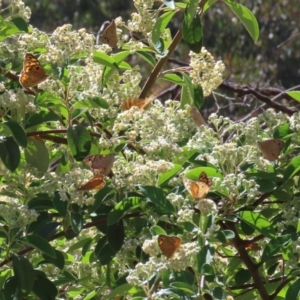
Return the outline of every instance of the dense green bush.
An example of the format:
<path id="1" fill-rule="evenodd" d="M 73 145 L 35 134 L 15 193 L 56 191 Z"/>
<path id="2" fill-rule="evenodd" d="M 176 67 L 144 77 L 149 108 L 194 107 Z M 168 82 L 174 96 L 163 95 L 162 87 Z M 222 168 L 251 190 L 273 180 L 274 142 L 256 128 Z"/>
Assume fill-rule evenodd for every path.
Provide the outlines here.
<path id="1" fill-rule="evenodd" d="M 202 45 L 202 19 L 214 6 L 214 1 L 164 2 L 159 9 L 152 9 L 153 1 L 134 1 L 136 11 L 128 22 L 117 17 L 102 34 L 102 42 L 98 45 L 95 37 L 84 29 L 73 30 L 71 25 L 62 25 L 49 34 L 28 25 L 30 10 L 20 1 L 12 1 L 1 16 L 0 141 L 1 174 L 0 179 L 0 242 L 2 259 L 0 277 L 1 299 L 180 299 L 297 299 L 299 293 L 298 264 L 299 242 L 299 202 L 298 173 L 300 165 L 298 124 L 299 115 L 294 108 L 286 107 L 285 113 L 270 109 L 246 122 L 236 122 L 213 113 L 205 123 L 199 111 L 205 100 L 222 82 L 223 63 L 216 60 Z M 255 42 L 258 37 L 258 24 L 253 14 L 244 6 L 228 0 L 223 1 L 239 19 Z M 183 39 L 189 52 L 189 64 L 177 67 L 172 60 L 175 49 Z M 172 84 L 180 87 L 180 101 L 169 99 L 160 102 L 156 96 Z M 171 35 L 168 25 L 177 15 L 181 16 L 182 29 Z M 142 89 L 143 73 L 148 67 L 153 69 Z M 114 158 L 111 172 L 108 158 L 111 153 Z M 299 99 L 299 93 L 295 90 L 289 97 Z M 115 48 L 111 46 L 116 33 L 118 42 Z M 140 41 L 135 35 L 144 37 L 147 42 Z"/>

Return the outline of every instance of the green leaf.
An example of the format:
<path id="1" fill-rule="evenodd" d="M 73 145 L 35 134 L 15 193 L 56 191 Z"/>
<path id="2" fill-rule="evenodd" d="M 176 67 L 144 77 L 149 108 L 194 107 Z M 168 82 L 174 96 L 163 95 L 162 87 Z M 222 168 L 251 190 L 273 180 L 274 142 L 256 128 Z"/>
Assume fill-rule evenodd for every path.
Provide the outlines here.
<path id="1" fill-rule="evenodd" d="M 212 291 L 214 298 L 212 299 L 218 300 L 222 300 L 226 299 L 226 295 L 224 291 L 221 287 L 216 287 L 212 289 Z"/>
<path id="2" fill-rule="evenodd" d="M 136 54 L 138 54 L 138 55 L 152 66 L 154 67 L 156 63 L 156 62 L 152 54 L 149 53 L 144 51 L 137 51 Z"/>
<path id="3" fill-rule="evenodd" d="M 205 4 L 203 11 L 205 13 L 214 3 L 218 1 L 219 0 L 208 0 Z"/>
<path id="4" fill-rule="evenodd" d="M 196 52 L 194 53 L 199 53 L 201 52 L 202 44 L 203 31 L 200 17 L 197 14 L 193 19 L 191 24 L 189 26 L 184 20 L 182 28 L 183 32 L 183 38 L 189 47 L 191 51 Z M 185 10 L 185 14 L 186 16 L 186 12 Z"/>
<path id="5" fill-rule="evenodd" d="M 152 186 L 140 186 L 139 188 L 144 197 L 149 201 L 150 201 L 155 204 L 161 213 L 164 213 L 171 214 L 175 213 L 175 210 L 172 204 L 167 200 L 165 195 L 162 189 Z"/>
<path id="6" fill-rule="evenodd" d="M 48 92 L 40 92 L 36 97 L 34 102 L 37 106 L 44 107 L 48 109 L 50 108 L 52 110 L 59 115 L 59 116 L 67 119 L 69 114 L 69 111 L 65 104 L 61 99 L 60 97 L 52 93 Z"/>
<path id="7" fill-rule="evenodd" d="M 185 86 L 185 82 L 183 81 L 181 77 L 175 74 L 165 74 L 162 78 L 166 80 L 181 86 Z"/>
<path id="8" fill-rule="evenodd" d="M 108 109 L 109 107 L 108 103 L 102 98 L 98 97 L 93 97 L 93 98 L 77 101 L 73 106 L 76 108 L 99 108 Z"/>
<path id="9" fill-rule="evenodd" d="M 286 236 L 277 237 L 268 242 L 265 247 L 261 258 L 261 262 L 266 261 L 271 258 L 275 255 L 281 250 L 283 246 L 291 240 L 291 236 L 289 235 L 284 235 Z"/>
<path id="10" fill-rule="evenodd" d="M 20 162 L 20 151 L 18 146 L 14 139 L 11 136 L 0 141 L 0 157 L 2 161 L 6 168 L 10 170 L 12 173 L 17 168 Z"/>
<path id="11" fill-rule="evenodd" d="M 73 126 L 69 126 L 67 132 L 67 137 L 69 146 L 71 153 L 75 159 L 76 160 L 78 161 L 82 161 L 89 153 L 91 148 L 91 137 L 87 129 L 80 125 L 75 125 Z"/>
<path id="12" fill-rule="evenodd" d="M 113 58 L 115 62 L 119 65 L 120 63 L 124 61 L 124 59 L 128 57 L 129 54 L 130 56 L 130 51 L 122 51 L 117 53 L 116 53 L 112 55 Z"/>
<path id="13" fill-rule="evenodd" d="M 47 300 L 56 299 L 56 297 L 58 293 L 57 289 L 54 283 L 53 283 L 45 276 L 43 272 L 37 271 L 35 271 L 36 274 L 33 289 L 34 294 L 40 299 L 43 300 Z"/>
<path id="14" fill-rule="evenodd" d="M 114 69 L 118 69 L 118 66 L 116 62 L 113 58 L 106 54 L 102 52 L 96 52 L 98 51 L 94 52 L 93 60 L 94 62 L 105 66 Z"/>
<path id="15" fill-rule="evenodd" d="M 251 275 L 249 271 L 250 270 L 243 269 L 241 269 L 235 273 L 235 281 L 237 285 L 241 285 L 247 282 L 251 279 Z"/>
<path id="16" fill-rule="evenodd" d="M 199 110 L 202 106 L 204 101 L 204 97 L 203 90 L 200 86 L 196 86 L 194 89 L 194 104 Z"/>
<path id="17" fill-rule="evenodd" d="M 167 26 L 170 20 L 171 20 L 175 13 L 175 11 L 168 11 L 164 13 L 163 13 L 157 20 L 152 30 L 152 42 L 155 46 L 157 44 L 160 38 L 160 37 Z"/>
<path id="18" fill-rule="evenodd" d="M 15 276 L 13 276 L 9 278 L 5 282 L 3 291 L 4 297 L 5 300 L 8 299 L 15 299 L 17 300 L 22 298 L 22 294 L 21 296 L 20 291 L 18 288 L 17 281 Z"/>
<path id="19" fill-rule="evenodd" d="M 274 132 L 273 137 L 273 138 L 278 139 L 286 138 L 286 136 L 293 134 L 293 132 L 290 127 L 290 123 L 289 125 L 288 123 L 277 127 Z"/>
<path id="20" fill-rule="evenodd" d="M 300 91 L 291 91 L 286 93 L 288 94 L 288 95 L 297 101 L 300 102 Z"/>
<path id="21" fill-rule="evenodd" d="M 45 111 L 43 110 L 41 111 L 32 115 L 25 116 L 29 118 L 25 120 L 25 129 L 42 124 L 48 122 L 53 121 L 57 121 L 59 120 L 59 116 L 53 112 L 49 111 Z"/>
<path id="22" fill-rule="evenodd" d="M 300 278 L 298 278 L 290 285 L 287 291 L 285 299 L 291 300 L 295 300 L 299 299 L 300 295 Z"/>
<path id="23" fill-rule="evenodd" d="M 255 229 L 269 238 L 273 238 L 275 237 L 275 233 L 274 226 L 262 215 L 258 213 L 250 211 L 244 211 L 239 214 L 239 217 L 249 225 Z"/>
<path id="24" fill-rule="evenodd" d="M 200 251 L 197 255 L 197 260 L 196 265 L 198 272 L 201 272 L 201 270 L 205 263 L 206 264 L 210 264 L 214 256 L 214 248 L 208 245 L 205 245 L 201 247 Z"/>
<path id="25" fill-rule="evenodd" d="M 249 33 L 253 40 L 256 42 L 259 36 L 259 30 L 258 23 L 255 17 L 251 11 L 246 7 L 238 3 L 230 1 L 231 0 L 223 0 L 234 13 L 237 16 L 244 26 Z"/>
<path id="26" fill-rule="evenodd" d="M 135 209 L 139 207 L 140 203 L 142 202 L 140 198 L 136 197 L 132 197 L 132 198 L 125 199 L 118 203 L 110 212 L 107 219 L 107 225 L 109 226 L 114 224 L 118 222 L 127 212 Z"/>
<path id="27" fill-rule="evenodd" d="M 120 296 L 125 296 L 127 293 L 128 292 L 132 289 L 132 286 L 130 284 L 126 283 L 124 284 L 123 284 L 115 288 L 107 295 L 107 299 L 112 299 L 113 297 Z"/>
<path id="28" fill-rule="evenodd" d="M 27 163 L 33 167 L 34 167 L 43 174 L 47 172 L 49 164 L 49 154 L 44 142 L 40 140 L 36 139 L 32 137 L 28 137 L 28 144 L 25 150 L 25 159 Z"/>
<path id="29" fill-rule="evenodd" d="M 80 213 L 72 212 L 70 214 L 70 218 L 71 224 L 73 231 L 76 235 L 80 233 L 83 227 L 83 218 L 81 214 Z"/>
<path id="30" fill-rule="evenodd" d="M 52 264 L 58 268 L 62 270 L 63 270 L 65 263 L 64 255 L 59 251 L 54 249 L 56 257 L 51 257 L 47 255 L 43 254 L 44 261 L 41 262 L 41 264 L 47 263 Z"/>
<path id="31" fill-rule="evenodd" d="M 38 210 L 36 211 L 40 211 L 44 210 L 51 209 L 53 208 L 53 204 L 51 200 L 48 196 L 43 194 L 40 194 L 30 200 L 28 203 L 28 208 Z"/>
<path id="32" fill-rule="evenodd" d="M 50 245 L 48 241 L 47 241 L 43 238 L 36 235 L 28 235 L 20 238 L 19 241 L 24 244 L 28 245 L 34 248 L 39 250 L 45 254 L 51 257 L 56 258 L 55 252 L 53 247 Z"/>
<path id="33" fill-rule="evenodd" d="M 66 216 L 68 204 L 68 201 L 66 200 L 62 200 L 60 196 L 59 192 L 56 191 L 53 200 L 53 205 L 54 207 L 62 217 Z"/>
<path id="34" fill-rule="evenodd" d="M 182 87 L 181 97 L 180 104 L 181 109 L 182 107 L 183 109 L 185 105 L 188 104 L 190 105 L 193 104 L 194 98 L 194 90 L 193 85 L 189 76 L 183 73 L 183 77 L 185 84 L 186 85 Z"/>
<path id="35" fill-rule="evenodd" d="M 197 8 L 199 4 L 199 0 L 191 0 L 188 4 L 185 11 L 184 16 L 184 21 L 189 28 L 195 16 L 197 9 Z"/>
<path id="36" fill-rule="evenodd" d="M 97 245 L 95 249 L 95 253 L 98 260 L 100 261 L 101 265 L 106 265 L 110 263 L 116 253 L 116 251 L 112 249 L 110 245 L 106 242 L 106 235 L 104 238 L 100 240 Z M 101 246 L 99 248 L 98 244 L 99 245 Z M 102 243 L 99 244 L 99 242 L 100 242 Z"/>
<path id="37" fill-rule="evenodd" d="M 73 244 L 68 248 L 67 252 L 73 252 L 75 250 L 80 249 L 88 242 L 92 241 L 92 239 L 90 238 L 84 238 Z"/>
<path id="38" fill-rule="evenodd" d="M 24 297 L 28 295 L 31 291 L 32 290 L 35 278 L 34 270 L 31 264 L 25 257 L 16 255 L 17 254 L 13 254 L 12 256 L 13 268 L 17 285 L 17 289 L 19 290 L 19 294 L 23 296 Z"/>
<path id="39" fill-rule="evenodd" d="M 9 37 L 16 34 L 22 32 L 13 22 L 6 21 L 5 22 L 1 16 L 0 21 L 0 42 L 3 41 Z"/>
<path id="40" fill-rule="evenodd" d="M 27 144 L 27 137 L 25 132 L 23 128 L 15 121 L 5 121 L 7 122 L 3 122 L 2 124 L 8 127 L 14 137 L 15 141 L 19 144 L 18 145 L 24 148 L 26 148 Z"/>
<path id="41" fill-rule="evenodd" d="M 158 186 L 161 186 L 165 184 L 175 176 L 182 170 L 182 167 L 179 165 L 174 164 L 173 168 L 170 170 L 160 175 L 158 181 Z"/>
<path id="42" fill-rule="evenodd" d="M 288 165 L 285 170 L 284 175 L 282 181 L 282 185 L 290 179 L 294 177 L 300 170 L 300 156 L 298 156 L 292 160 Z"/>
<path id="43" fill-rule="evenodd" d="M 117 252 L 118 251 L 121 249 L 124 242 L 125 236 L 124 230 L 124 226 L 122 220 L 120 220 L 116 225 L 116 223 L 108 227 L 107 235 L 107 239 L 110 246 L 113 250 Z"/>
<path id="44" fill-rule="evenodd" d="M 16 17 L 11 20 L 11 21 L 19 30 L 27 33 L 29 32 L 28 29 L 28 25 L 24 19 L 20 17 Z"/>

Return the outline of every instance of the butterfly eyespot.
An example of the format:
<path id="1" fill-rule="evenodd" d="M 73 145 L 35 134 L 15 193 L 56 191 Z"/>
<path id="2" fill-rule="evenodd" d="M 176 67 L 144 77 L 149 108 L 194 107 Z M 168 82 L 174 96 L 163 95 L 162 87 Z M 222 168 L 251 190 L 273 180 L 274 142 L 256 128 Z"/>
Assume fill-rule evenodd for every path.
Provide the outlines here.
<path id="1" fill-rule="evenodd" d="M 279 156 L 281 152 L 285 145 L 285 144 L 282 140 L 276 139 L 269 139 L 271 140 L 267 140 L 260 142 L 258 142 L 258 146 L 264 158 L 270 161 L 275 161 Z"/>
<path id="2" fill-rule="evenodd" d="M 183 178 L 183 182 L 186 189 L 193 198 L 198 201 L 202 199 L 206 196 L 209 191 L 211 186 L 212 186 L 212 180 L 208 178 L 206 173 L 202 172 L 199 177 L 197 181 L 194 181 L 189 179 L 185 177 Z"/>
<path id="3" fill-rule="evenodd" d="M 161 251 L 163 255 L 165 255 L 167 258 L 168 259 L 172 257 L 179 248 L 181 244 L 181 239 L 175 236 L 159 235 L 158 238 L 158 244 Z"/>
<path id="4" fill-rule="evenodd" d="M 24 58 L 23 65 L 23 69 L 20 75 L 19 80 L 20 83 L 24 88 L 28 89 L 36 86 L 47 79 L 48 77 L 43 68 L 37 59 L 32 55 L 27 53 Z"/>

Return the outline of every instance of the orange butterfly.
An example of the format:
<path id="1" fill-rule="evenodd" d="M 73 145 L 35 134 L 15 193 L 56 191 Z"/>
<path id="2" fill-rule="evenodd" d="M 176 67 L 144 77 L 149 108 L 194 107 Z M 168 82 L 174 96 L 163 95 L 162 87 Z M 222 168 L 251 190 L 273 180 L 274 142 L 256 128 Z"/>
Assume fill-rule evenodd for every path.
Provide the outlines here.
<path id="1" fill-rule="evenodd" d="M 19 80 L 20 84 L 25 88 L 28 89 L 36 86 L 47 79 L 48 77 L 43 68 L 37 59 L 31 54 L 27 53 L 24 58 L 23 65 L 23 69 L 20 75 Z"/>
<path id="2" fill-rule="evenodd" d="M 113 153 L 106 155 L 90 155 L 84 158 L 84 163 L 85 163 L 90 167 L 94 174 L 94 176 L 103 175 L 108 175 L 110 172 L 112 168 L 115 159 L 115 155 L 116 154 Z"/>
<path id="3" fill-rule="evenodd" d="M 159 235 L 158 238 L 158 244 L 160 248 L 162 253 L 167 257 L 167 259 L 171 258 L 179 248 L 181 244 L 181 239 L 175 236 Z"/>
<path id="4" fill-rule="evenodd" d="M 278 139 L 269 139 L 271 140 L 267 140 L 260 142 L 258 142 L 258 146 L 260 149 L 264 158 L 270 161 L 275 161 L 279 156 L 281 152 L 285 145 L 286 144 L 282 141 Z"/>
<path id="5" fill-rule="evenodd" d="M 132 107 L 135 106 L 141 109 L 139 110 L 142 111 L 150 106 L 151 102 L 155 99 L 153 98 L 142 99 L 128 98 L 123 102 L 121 106 L 123 110 L 128 110 Z"/>
<path id="6" fill-rule="evenodd" d="M 212 180 L 208 178 L 206 173 L 204 172 L 202 172 L 199 177 L 197 181 L 194 181 L 189 179 L 185 177 L 183 178 L 183 182 L 187 190 L 190 194 L 195 200 L 200 200 L 204 198 L 207 194 L 209 192 L 210 188 L 212 185 Z"/>
<path id="7" fill-rule="evenodd" d="M 102 189 L 105 185 L 104 177 L 103 175 L 99 175 L 99 176 L 93 178 L 87 182 L 81 185 L 78 189 L 79 190 L 95 190 Z"/>

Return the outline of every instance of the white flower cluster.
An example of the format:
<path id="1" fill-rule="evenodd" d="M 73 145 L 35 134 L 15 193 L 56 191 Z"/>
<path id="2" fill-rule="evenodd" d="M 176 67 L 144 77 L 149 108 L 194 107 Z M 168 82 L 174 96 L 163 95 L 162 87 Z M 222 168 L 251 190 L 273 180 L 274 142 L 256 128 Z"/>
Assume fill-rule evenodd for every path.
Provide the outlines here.
<path id="1" fill-rule="evenodd" d="M 125 157 L 118 156 L 115 161 L 113 170 L 115 176 L 112 178 L 112 182 L 115 187 L 122 187 L 126 186 L 128 190 L 134 189 L 136 185 L 140 184 L 151 185 L 157 185 L 158 175 L 169 170 L 173 167 L 173 164 L 165 160 L 153 160 L 145 155 L 136 156 L 132 153 L 134 158 L 130 161 L 130 155 L 128 161 L 123 158 Z"/>
<path id="2" fill-rule="evenodd" d="M 215 61 L 212 55 L 202 46 L 201 53 L 196 53 L 191 50 L 189 55 L 191 58 L 190 65 L 191 68 L 190 75 L 193 85 L 198 85 L 202 87 L 204 96 L 207 96 L 221 84 L 223 80 L 222 76 L 225 66 L 222 61 Z"/>
<path id="3" fill-rule="evenodd" d="M 153 27 L 157 19 L 156 20 L 156 15 L 154 11 L 151 11 L 154 1 L 152 0 L 142 1 L 144 0 L 134 0 L 134 4 L 138 12 L 139 13 L 132 13 L 131 18 L 132 16 L 132 20 L 128 22 L 128 27 L 131 31 L 138 32 L 142 32 L 145 37 L 148 38 L 150 37 Z"/>
<path id="4" fill-rule="evenodd" d="M 28 207 L 24 205 L 20 205 L 18 200 L 15 200 L 10 198 L 9 201 L 8 200 L 6 204 L 0 204 L 0 213 L 1 217 L 5 220 L 5 223 L 11 231 L 14 228 L 20 228 L 20 230 L 25 230 L 26 226 L 37 220 L 38 216 L 38 213 L 34 210 L 28 209 Z M 4 197 L 1 197 L 2 202 L 4 199 Z M 4 229 L 1 226 L 2 230 Z"/>

